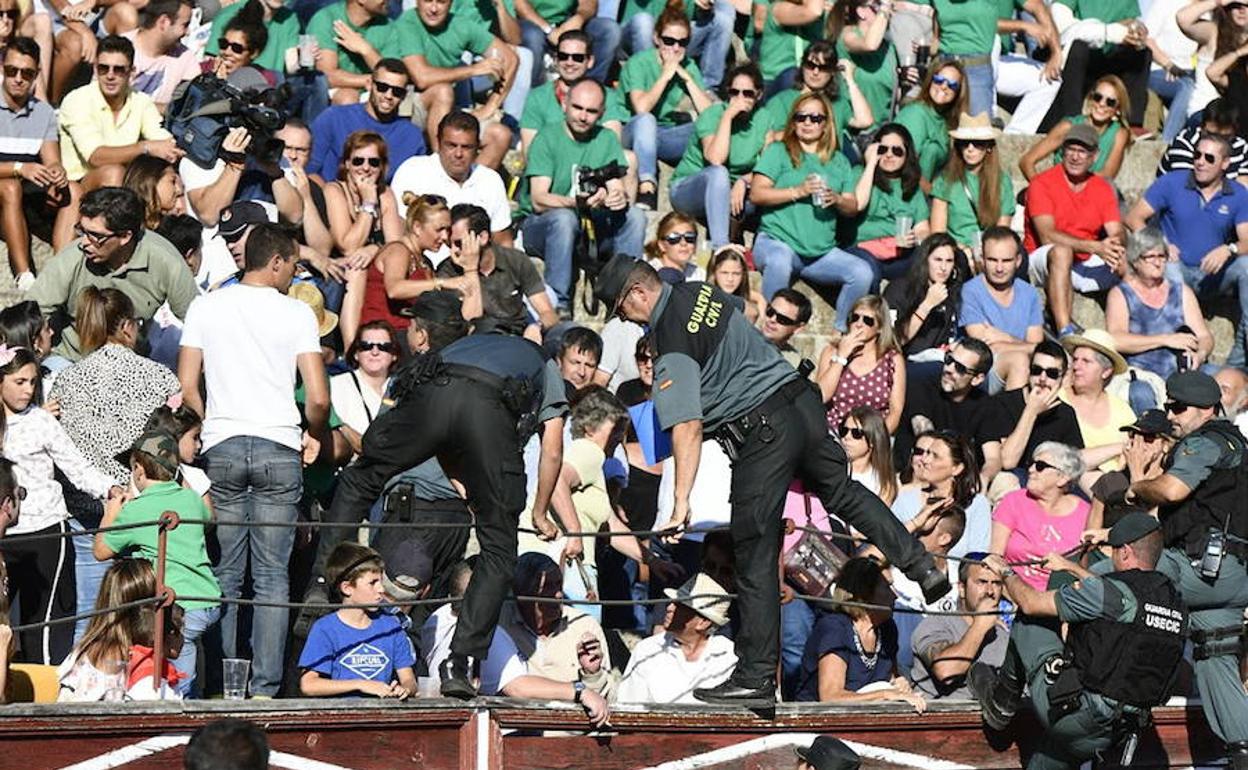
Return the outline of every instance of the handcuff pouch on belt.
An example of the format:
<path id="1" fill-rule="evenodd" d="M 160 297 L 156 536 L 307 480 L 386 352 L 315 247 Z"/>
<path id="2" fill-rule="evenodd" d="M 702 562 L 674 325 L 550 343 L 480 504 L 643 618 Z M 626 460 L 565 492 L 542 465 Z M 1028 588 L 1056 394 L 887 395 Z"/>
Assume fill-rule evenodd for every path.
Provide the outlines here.
<path id="1" fill-rule="evenodd" d="M 1049 685 L 1047 691 L 1049 703 L 1049 723 L 1054 724 L 1062 718 L 1078 710 L 1081 706 L 1080 698 L 1084 689 L 1077 669 L 1069 659 L 1058 655 L 1045 663 L 1045 675 Z"/>

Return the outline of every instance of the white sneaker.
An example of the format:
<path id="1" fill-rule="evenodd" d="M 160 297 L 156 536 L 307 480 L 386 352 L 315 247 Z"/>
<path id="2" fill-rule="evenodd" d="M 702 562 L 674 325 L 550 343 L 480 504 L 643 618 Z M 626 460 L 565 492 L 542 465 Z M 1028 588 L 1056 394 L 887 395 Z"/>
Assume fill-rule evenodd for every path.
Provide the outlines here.
<path id="1" fill-rule="evenodd" d="M 35 282 L 36 278 L 32 272 L 26 271 L 15 277 L 15 284 L 18 290 L 23 293 L 27 292 Z"/>

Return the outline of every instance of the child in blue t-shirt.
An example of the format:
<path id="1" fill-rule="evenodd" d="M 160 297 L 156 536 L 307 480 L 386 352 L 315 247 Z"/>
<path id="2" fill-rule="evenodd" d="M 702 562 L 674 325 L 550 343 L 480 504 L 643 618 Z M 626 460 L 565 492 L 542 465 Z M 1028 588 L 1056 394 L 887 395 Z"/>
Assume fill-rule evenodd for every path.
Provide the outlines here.
<path id="1" fill-rule="evenodd" d="M 414 654 L 411 642 L 395 616 L 369 607 L 383 601 L 383 561 L 373 549 L 351 542 L 343 542 L 333 550 L 326 567 L 326 582 L 341 600 L 342 608 L 318 620 L 312 627 L 299 661 L 301 670 L 300 687 L 304 695 L 314 697 L 342 696 L 357 693 L 382 697 L 405 699 L 416 692 L 417 684 L 413 670 Z"/>

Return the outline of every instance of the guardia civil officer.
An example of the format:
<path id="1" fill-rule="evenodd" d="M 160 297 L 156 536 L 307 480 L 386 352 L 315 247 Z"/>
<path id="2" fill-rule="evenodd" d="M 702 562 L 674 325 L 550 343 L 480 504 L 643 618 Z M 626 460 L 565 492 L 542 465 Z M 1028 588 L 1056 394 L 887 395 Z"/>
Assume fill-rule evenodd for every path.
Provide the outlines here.
<path id="1" fill-rule="evenodd" d="M 1205 715 L 1212 730 L 1226 742 L 1234 769 L 1248 770 L 1248 698 L 1239 675 L 1238 660 L 1244 608 L 1248 605 L 1248 575 L 1245 564 L 1248 530 L 1246 442 L 1234 425 L 1221 417 L 1220 390 L 1214 378 L 1198 371 L 1175 373 L 1167 381 L 1167 412 L 1180 439 L 1165 457 L 1150 445 L 1140 445 L 1125 455 L 1133 482 L 1126 493 L 1125 502 L 1158 507 L 1166 548 L 1157 569 L 1173 579 L 1192 613 L 1195 671 Z"/>
<path id="2" fill-rule="evenodd" d="M 649 325 L 657 356 L 652 393 L 661 427 L 671 430 L 675 468 L 675 497 L 671 523 L 677 539 L 689 515 L 689 495 L 698 466 L 704 433 L 716 437 L 733 463 L 731 530 L 734 542 L 740 623 L 735 642 L 738 664 L 732 677 L 720 686 L 694 691 L 703 701 L 764 707 L 774 704 L 780 621 L 777 574 L 785 493 L 795 476 L 818 494 L 825 507 L 856 527 L 933 600 L 951 588 L 943 572 L 936 569 L 931 555 L 911 536 L 878 497 L 848 477 L 846 454 L 826 428 L 826 413 L 815 390 L 746 319 L 727 295 L 707 282 L 666 285 L 651 266 L 619 254 L 604 267 L 595 284 L 595 295 L 622 318 Z"/>
<path id="3" fill-rule="evenodd" d="M 541 424 L 543 457 L 539 473 L 539 499 L 545 491 L 547 501 L 562 461 L 562 422 L 567 409 L 559 369 L 545 360 L 539 347 L 519 336 L 489 333 L 468 336 L 458 295 L 450 290 L 422 293 L 410 310 L 409 342 L 413 350 L 437 354 L 420 356 L 400 372 L 395 406 L 375 419 L 363 437 L 360 457 L 342 472 L 327 520 L 352 526 L 322 530 L 321 552 L 347 536 L 379 497 L 388 479 L 435 457 L 450 478 L 460 481 L 474 514 L 481 551 L 460 608 L 450 656 L 441 667 L 441 691 L 444 696 L 471 698 L 476 694 L 471 667 L 485 656 L 498 621 L 499 610 L 514 577 L 518 519 L 525 502 L 525 478 L 521 450 L 533 429 Z M 534 517 L 535 528 L 552 537 L 555 529 L 541 507 Z"/>
<path id="4" fill-rule="evenodd" d="M 1051 591 L 1039 591 L 1020 579 L 999 555 L 986 556 L 985 565 L 1002 576 L 1005 587 L 1020 612 L 1012 626 L 1006 660 L 999 675 L 984 663 L 972 665 L 967 684 L 980 702 L 986 723 L 1002 730 L 1016 711 L 1024 680 L 1029 684 L 1032 702 L 1045 733 L 1027 765 L 1028 770 L 1072 769 L 1116 746 L 1129 743 L 1147 721 L 1148 710 L 1167 701 L 1184 649 L 1189 614 L 1172 580 L 1155 570 L 1164 547 L 1160 523 L 1146 512 L 1127 513 L 1109 532 L 1108 542 L 1112 549 L 1112 572 L 1098 577 L 1056 553 L 1050 553 L 1044 562 L 1047 569 L 1072 571 L 1080 580 Z M 1069 624 L 1066 642 L 1061 641 L 1060 622 Z"/>

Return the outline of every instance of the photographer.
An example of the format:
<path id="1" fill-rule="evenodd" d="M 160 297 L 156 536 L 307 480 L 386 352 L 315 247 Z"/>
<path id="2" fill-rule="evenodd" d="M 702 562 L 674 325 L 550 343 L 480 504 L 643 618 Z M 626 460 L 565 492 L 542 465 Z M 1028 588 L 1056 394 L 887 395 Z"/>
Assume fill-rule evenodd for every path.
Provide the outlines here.
<path id="1" fill-rule="evenodd" d="M 611 253 L 641 255 L 646 223 L 644 211 L 630 205 L 622 176 L 627 163 L 617 135 L 597 124 L 603 112 L 605 91 L 597 81 L 583 79 L 573 87 L 564 103 L 565 124 L 540 129 L 531 145 L 526 173 L 530 181 L 529 197 L 521 202 L 521 212 L 528 215 L 521 226 L 527 253 L 545 259 L 545 279 L 555 292 L 561 317 L 572 316 L 573 253 L 581 228 L 581 212 L 588 212 L 604 259 Z M 579 180 L 573 178 L 573 167 L 579 170 Z"/>
<path id="2" fill-rule="evenodd" d="M 179 166 L 179 172 L 185 184 L 190 212 L 207 228 L 217 226 L 221 212 L 239 199 L 240 183 L 248 166 L 248 153 L 253 147 L 253 136 L 245 126 L 236 126 L 229 131 L 221 146 L 219 157 L 210 169 L 205 170 L 189 159 L 184 159 Z M 303 197 L 285 177 L 279 175 L 272 183 L 273 200 L 283 221 L 299 224 L 303 221 Z"/>

